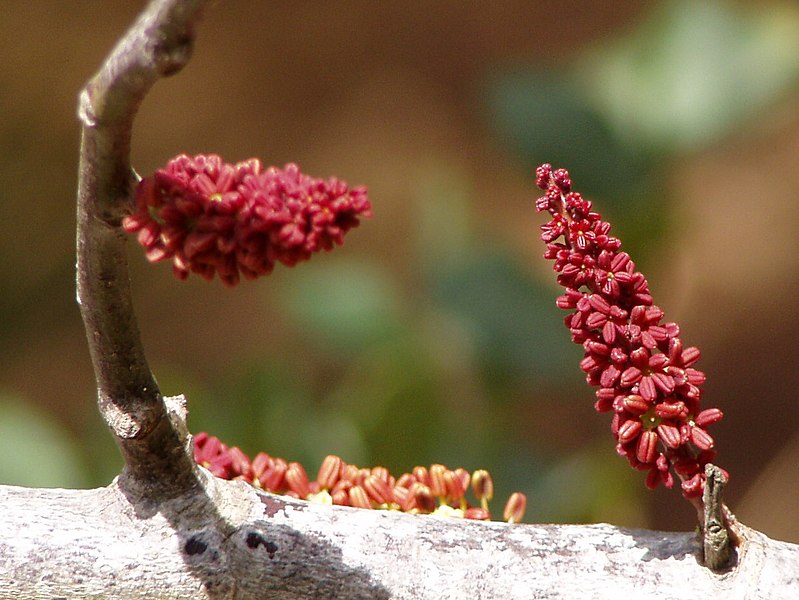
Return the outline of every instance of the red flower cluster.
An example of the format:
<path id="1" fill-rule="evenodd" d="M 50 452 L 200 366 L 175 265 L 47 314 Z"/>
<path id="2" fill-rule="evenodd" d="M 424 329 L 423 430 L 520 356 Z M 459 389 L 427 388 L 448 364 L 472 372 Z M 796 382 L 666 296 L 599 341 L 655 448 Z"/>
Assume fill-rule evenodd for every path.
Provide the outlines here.
<path id="1" fill-rule="evenodd" d="M 151 263 L 171 258 L 176 278 L 185 279 L 191 271 L 209 280 L 217 273 L 224 284 L 232 286 L 238 283 L 240 274 L 249 280 L 270 273 L 278 261 L 290 266 L 310 258 L 311 254 L 341 244 L 345 233 L 359 224 L 359 218 L 370 216 L 371 207 L 364 187 L 349 189 L 346 183 L 334 178 L 325 181 L 302 174 L 296 164 L 288 164 L 283 170 L 272 167 L 265 170 L 259 160 L 251 159 L 234 165 L 225 163 L 216 155 L 180 156 L 139 183 L 136 192 L 136 212 L 123 219 L 123 228 L 130 233 L 138 232 L 138 239 Z"/>
<path id="2" fill-rule="evenodd" d="M 194 436 L 194 451 L 195 461 L 216 476 L 225 479 L 241 479 L 256 487 L 270 492 L 325 504 L 332 504 L 362 508 L 396 510 L 417 514 L 435 514 L 470 519 L 491 520 L 488 503 L 493 498 L 493 483 L 487 470 L 478 470 L 471 474 L 463 468 L 451 470 L 437 463 L 428 468 L 419 466 L 397 478 L 393 477 L 385 467 L 361 468 L 346 463 L 338 456 L 330 455 L 324 459 L 315 480 L 310 480 L 304 467 L 299 463 L 272 457 L 262 451 L 252 460 L 237 447 L 229 448 L 218 439 L 203 432 Z M 504 511 L 504 519 L 514 524 L 522 519 L 526 506 L 526 497 L 517 491 L 509 499 Z M 470 486 L 479 506 L 472 506 L 465 497 Z"/>
<path id="3" fill-rule="evenodd" d="M 545 163 L 536 170 L 536 185 L 546 193 L 536 201 L 536 210 L 549 212 L 553 218 L 542 227 L 542 240 L 548 245 L 544 257 L 553 260 L 558 282 L 566 291 L 557 300 L 557 307 L 575 311 L 564 319 L 574 342 L 583 345 L 586 354 L 580 365 L 590 385 L 597 387 L 595 409 L 600 412 L 613 412 L 612 431 L 617 440 L 617 452 L 626 458 L 634 468 L 648 471 L 646 486 L 654 488 L 661 482 L 668 487 L 673 487 L 672 470 L 681 478 L 683 494 L 690 499 L 700 498 L 704 485 L 704 465 L 715 458 L 714 441 L 705 428 L 723 418 L 718 408 L 700 409 L 701 386 L 705 380 L 704 373 L 692 367 L 700 357 L 699 348 L 683 346 L 677 323 L 662 322 L 664 313 L 653 301 L 645 275 L 637 271 L 629 255 L 622 251 L 619 239 L 610 235 L 611 226 L 592 210 L 592 203 L 572 190 L 568 172 Z"/>

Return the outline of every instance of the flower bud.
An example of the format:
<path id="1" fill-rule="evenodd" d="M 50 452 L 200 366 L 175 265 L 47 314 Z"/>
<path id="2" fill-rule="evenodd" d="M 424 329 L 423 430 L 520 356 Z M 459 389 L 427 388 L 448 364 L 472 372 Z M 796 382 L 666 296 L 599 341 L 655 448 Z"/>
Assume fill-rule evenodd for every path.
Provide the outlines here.
<path id="1" fill-rule="evenodd" d="M 393 503 L 399 506 L 400 510 L 408 512 L 413 506 L 414 499 L 409 488 L 405 487 L 397 486 L 391 490 Z"/>
<path id="2" fill-rule="evenodd" d="M 288 466 L 285 476 L 286 482 L 290 490 L 293 491 L 301 498 L 307 497 L 310 492 L 309 480 L 306 472 L 303 466 L 297 462 L 291 462 Z"/>
<path id="3" fill-rule="evenodd" d="M 320 466 L 317 477 L 317 481 L 322 489 L 332 489 L 338 480 L 340 475 L 341 467 L 343 462 L 341 458 L 334 455 L 327 455 Z"/>
<path id="4" fill-rule="evenodd" d="M 450 500 L 459 500 L 463 498 L 466 490 L 461 479 L 452 471 L 446 470 L 444 473 L 444 481 L 446 492 L 445 496 Z"/>
<path id="5" fill-rule="evenodd" d="M 413 483 L 416 482 L 416 477 L 409 473 L 405 473 L 396 481 L 395 486 L 396 487 L 410 488 Z"/>
<path id="6" fill-rule="evenodd" d="M 445 466 L 440 464 L 432 464 L 429 471 L 430 477 L 430 489 L 434 496 L 439 497 L 444 497 L 447 495 L 447 491 L 445 479 L 445 474 L 447 470 Z"/>
<path id="7" fill-rule="evenodd" d="M 372 474 L 363 481 L 362 486 L 371 500 L 378 504 L 389 504 L 393 499 L 392 490 L 384 480 L 376 475 Z"/>
<path id="8" fill-rule="evenodd" d="M 645 413 L 649 410 L 650 405 L 639 395 L 634 395 L 625 396 L 621 404 L 627 411 L 637 416 L 643 415 Z"/>
<path id="9" fill-rule="evenodd" d="M 493 499 L 494 489 L 492 477 L 488 471 L 483 469 L 481 469 L 474 472 L 471 479 L 472 488 L 475 498 L 480 501 L 483 508 L 486 508 L 486 504 Z"/>
<path id="10" fill-rule="evenodd" d="M 350 481 L 351 483 L 355 483 L 358 477 L 359 469 L 354 465 L 343 463 L 341 467 L 340 478 L 342 480 Z"/>
<path id="11" fill-rule="evenodd" d="M 636 450 L 636 457 L 641 463 L 648 464 L 654 463 L 657 457 L 657 449 L 658 435 L 654 431 L 648 430 L 640 434 Z"/>
<path id="12" fill-rule="evenodd" d="M 262 489 L 272 492 L 277 492 L 282 488 L 285 482 L 285 477 L 288 467 L 286 461 L 281 458 L 274 459 L 272 467 L 266 470 L 259 478 Z"/>
<path id="13" fill-rule="evenodd" d="M 721 420 L 723 417 L 722 411 L 717 408 L 712 408 L 701 411 L 694 420 L 697 425 L 704 428 Z"/>
<path id="14" fill-rule="evenodd" d="M 520 523 L 525 513 L 527 500 L 525 495 L 519 492 L 514 492 L 509 498 L 503 512 L 503 519 L 509 523 Z"/>
<path id="15" fill-rule="evenodd" d="M 678 428 L 667 423 L 661 423 L 656 429 L 657 433 L 659 437 L 667 447 L 674 449 L 678 448 L 681 445 L 682 441 L 680 432 Z"/>
<path id="16" fill-rule="evenodd" d="M 349 500 L 350 506 L 368 509 L 372 508 L 372 506 L 367 493 L 361 485 L 354 485 L 349 491 Z"/>
<path id="17" fill-rule="evenodd" d="M 490 521 L 491 517 L 490 513 L 487 509 L 480 507 L 470 507 L 465 510 L 463 517 L 466 519 L 477 520 Z"/>
<path id="18" fill-rule="evenodd" d="M 434 511 L 436 507 L 435 497 L 429 487 L 421 483 L 417 482 L 409 489 L 414 499 L 415 508 L 422 513 L 430 513 Z"/>
<path id="19" fill-rule="evenodd" d="M 371 469 L 371 474 L 381 479 L 385 482 L 388 483 L 391 476 L 387 468 L 382 466 L 376 466 Z"/>
<path id="20" fill-rule="evenodd" d="M 714 448 L 714 439 L 702 427 L 695 426 L 690 429 L 690 438 L 692 443 L 701 450 L 708 450 Z"/>
<path id="21" fill-rule="evenodd" d="M 331 497 L 333 505 L 345 506 L 349 506 L 349 497 L 348 490 L 342 489 L 338 489 L 340 490 L 331 491 Z"/>
<path id="22" fill-rule="evenodd" d="M 413 468 L 412 473 L 418 482 L 428 486 L 430 485 L 430 478 L 428 469 L 423 466 L 417 466 Z"/>
<path id="23" fill-rule="evenodd" d="M 618 439 L 620 443 L 625 444 L 635 439 L 641 431 L 642 427 L 641 421 L 637 419 L 631 419 L 624 422 L 619 428 L 618 435 Z"/>

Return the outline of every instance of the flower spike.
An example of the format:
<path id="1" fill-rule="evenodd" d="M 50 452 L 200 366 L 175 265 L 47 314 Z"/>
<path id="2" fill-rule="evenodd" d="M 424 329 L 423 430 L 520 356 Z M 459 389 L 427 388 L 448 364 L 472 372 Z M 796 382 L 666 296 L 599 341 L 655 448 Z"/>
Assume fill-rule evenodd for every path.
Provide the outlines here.
<path id="1" fill-rule="evenodd" d="M 597 387 L 595 409 L 600 412 L 613 412 L 611 430 L 617 442 L 617 453 L 628 459 L 632 467 L 648 472 L 646 486 L 653 489 L 660 483 L 672 488 L 675 474 L 681 479 L 683 496 L 700 504 L 705 481 L 705 465 L 715 458 L 714 441 L 705 428 L 723 417 L 718 408 L 700 409 L 701 387 L 706 375 L 692 367 L 701 354 L 697 347 L 683 347 L 676 323 L 662 322 L 664 312 L 654 304 L 647 280 L 626 252 L 621 251 L 621 241 L 610 234 L 611 227 L 592 207 L 591 202 L 572 190 L 572 183 L 568 171 L 545 164 L 536 169 L 536 185 L 545 192 L 535 203 L 537 211 L 549 213 L 551 220 L 541 227 L 541 238 L 546 245 L 545 258 L 553 260 L 558 282 L 566 291 L 556 302 L 559 308 L 573 311 L 565 320 L 574 342 L 583 345 L 586 354 L 580 364 L 589 385 Z"/>
<path id="2" fill-rule="evenodd" d="M 371 206 L 364 187 L 349 188 L 346 183 L 335 178 L 324 181 L 301 173 L 297 164 L 288 164 L 282 169 L 272 167 L 265 169 L 259 160 L 253 159 L 235 164 L 224 163 L 218 155 L 180 155 L 149 177 L 142 180 L 137 187 L 135 212 L 123 219 L 122 227 L 129 233 L 135 232 L 149 262 L 172 260 L 174 276 L 185 280 L 192 271 L 210 281 L 217 273 L 224 284 L 231 286 L 238 284 L 241 275 L 250 280 L 270 273 L 278 261 L 290 266 L 310 258 L 311 254 L 342 244 L 345 233 L 359 224 L 359 219 L 371 216 Z"/>

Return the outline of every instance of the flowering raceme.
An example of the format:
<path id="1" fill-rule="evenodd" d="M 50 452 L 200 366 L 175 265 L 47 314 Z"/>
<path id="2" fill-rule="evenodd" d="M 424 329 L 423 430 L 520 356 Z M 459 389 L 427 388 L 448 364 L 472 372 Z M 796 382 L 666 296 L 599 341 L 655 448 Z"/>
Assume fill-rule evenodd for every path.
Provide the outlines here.
<path id="1" fill-rule="evenodd" d="M 217 273 L 224 284 L 232 286 L 238 283 L 241 274 L 249 280 L 270 273 L 278 261 L 290 266 L 310 258 L 312 253 L 342 244 L 344 233 L 359 224 L 359 218 L 371 216 L 371 206 L 364 187 L 349 188 L 345 182 L 332 177 L 326 181 L 302 174 L 296 164 L 287 164 L 283 170 L 273 167 L 264 169 L 259 159 L 252 159 L 232 165 L 215 155 L 179 156 L 139 183 L 136 192 L 136 211 L 123 219 L 123 228 L 130 233 L 136 232 L 150 262 L 171 259 L 175 276 L 184 280 L 192 271 L 209 280 Z"/>
<path id="2" fill-rule="evenodd" d="M 613 412 L 611 430 L 617 441 L 617 452 L 626 458 L 634 468 L 647 471 L 646 485 L 653 489 L 661 482 L 667 487 L 673 487 L 673 472 L 680 478 L 683 495 L 696 503 L 701 496 L 705 481 L 704 466 L 715 458 L 714 440 L 705 428 L 723 418 L 718 408 L 701 409 L 700 400 L 705 374 L 693 367 L 700 357 L 699 348 L 683 346 L 677 323 L 663 322 L 664 313 L 653 301 L 646 278 L 636 268 L 629 255 L 621 250 L 621 242 L 610 234 L 610 225 L 592 210 L 592 203 L 572 190 L 568 172 L 545 163 L 536 170 L 536 185 L 546 193 L 536 201 L 536 210 L 548 212 L 552 218 L 542 229 L 541 239 L 546 243 L 545 258 L 553 260 L 558 282 L 566 291 L 556 300 L 559 308 L 574 311 L 564 319 L 574 342 L 583 345 L 585 355 L 580 365 L 590 385 L 597 387 L 595 408 L 598 412 Z"/>
<path id="3" fill-rule="evenodd" d="M 217 438 L 202 432 L 194 436 L 194 460 L 219 478 L 241 480 L 266 491 L 323 504 L 332 504 L 369 509 L 397 510 L 415 514 L 428 514 L 477 520 L 491 520 L 488 503 L 493 498 L 493 480 L 486 470 L 478 470 L 471 474 L 463 468 L 451 470 L 440 464 L 435 464 L 428 467 L 419 466 L 395 479 L 385 467 L 361 468 L 346 463 L 339 456 L 329 455 L 322 462 L 315 480 L 310 480 L 304 467 L 299 463 L 273 457 L 261 452 L 252 460 L 237 447 L 228 447 Z M 516 491 L 509 499 L 503 512 L 506 522 L 517 523 L 522 519 L 526 506 L 526 496 Z M 466 495 L 470 487 L 474 497 L 481 505 L 475 507 L 468 502 Z"/>

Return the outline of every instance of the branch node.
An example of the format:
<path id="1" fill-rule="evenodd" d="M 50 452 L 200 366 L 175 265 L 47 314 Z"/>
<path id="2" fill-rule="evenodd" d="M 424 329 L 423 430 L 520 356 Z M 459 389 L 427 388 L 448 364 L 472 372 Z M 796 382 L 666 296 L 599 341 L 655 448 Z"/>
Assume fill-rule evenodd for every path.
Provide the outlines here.
<path id="1" fill-rule="evenodd" d="M 735 518 L 723 502 L 723 491 L 728 479 L 722 470 L 715 465 L 709 463 L 705 466 L 706 482 L 703 494 L 704 514 L 704 521 L 701 529 L 704 555 L 704 565 L 714 571 L 723 571 L 735 565 L 737 558 L 735 547 L 739 539 L 734 529 Z"/>
<path id="2" fill-rule="evenodd" d="M 82 90 L 79 96 L 78 111 L 78 116 L 79 120 L 84 127 L 91 128 L 96 127 L 97 121 L 88 86 Z"/>
<path id="3" fill-rule="evenodd" d="M 194 38 L 192 33 L 183 32 L 168 38 L 163 38 L 156 41 L 152 50 L 152 55 L 155 67 L 160 76 L 167 77 L 178 73 L 189 61 L 192 55 Z"/>

